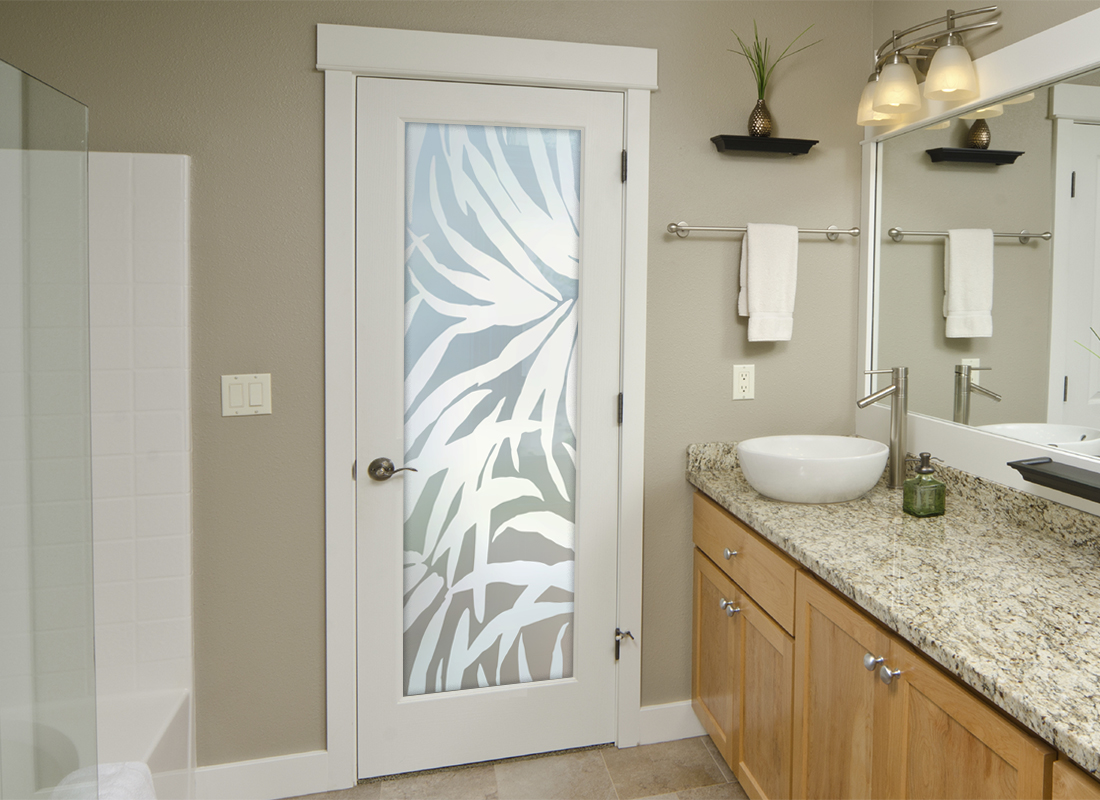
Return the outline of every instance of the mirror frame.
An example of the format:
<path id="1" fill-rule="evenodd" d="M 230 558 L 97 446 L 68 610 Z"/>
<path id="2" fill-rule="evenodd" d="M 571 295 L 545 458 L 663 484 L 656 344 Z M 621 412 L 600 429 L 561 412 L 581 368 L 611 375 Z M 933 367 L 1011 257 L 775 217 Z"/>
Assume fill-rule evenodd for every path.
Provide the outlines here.
<path id="1" fill-rule="evenodd" d="M 856 399 L 872 392 L 873 377 L 863 374 L 873 367 L 875 333 L 871 326 L 879 308 L 875 289 L 883 234 L 878 203 L 882 180 L 880 143 L 904 133 L 1017 94 L 1037 89 L 1100 67 L 1095 43 L 1100 40 L 1100 8 L 1021 40 L 974 61 L 982 95 L 963 106 L 925 99 L 923 108 L 905 124 L 886 131 L 866 128 L 867 137 L 862 143 L 861 227 L 867 234 L 860 239 L 859 322 L 857 333 Z M 908 415 L 908 449 L 913 453 L 929 451 L 950 466 L 974 475 L 1100 516 L 1100 504 L 1027 482 L 1006 462 L 1041 456 L 1100 473 L 1100 462 L 1096 458 L 1009 438 L 911 411 Z M 889 405 L 877 404 L 856 412 L 856 434 L 886 443 L 889 439 Z M 900 366 L 887 363 L 879 367 Z"/>

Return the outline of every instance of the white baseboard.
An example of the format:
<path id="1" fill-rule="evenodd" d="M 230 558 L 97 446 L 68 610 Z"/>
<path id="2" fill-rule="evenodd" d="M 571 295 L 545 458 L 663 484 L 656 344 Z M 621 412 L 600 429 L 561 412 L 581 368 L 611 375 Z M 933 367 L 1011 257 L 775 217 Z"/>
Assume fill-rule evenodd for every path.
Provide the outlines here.
<path id="1" fill-rule="evenodd" d="M 640 744 L 644 745 L 704 735 L 705 731 L 696 717 L 690 700 L 656 705 L 644 706 L 640 709 Z"/>
<path id="2" fill-rule="evenodd" d="M 197 768 L 195 772 L 195 800 L 271 800 L 328 791 L 339 787 L 330 786 L 328 751 L 310 752 Z"/>

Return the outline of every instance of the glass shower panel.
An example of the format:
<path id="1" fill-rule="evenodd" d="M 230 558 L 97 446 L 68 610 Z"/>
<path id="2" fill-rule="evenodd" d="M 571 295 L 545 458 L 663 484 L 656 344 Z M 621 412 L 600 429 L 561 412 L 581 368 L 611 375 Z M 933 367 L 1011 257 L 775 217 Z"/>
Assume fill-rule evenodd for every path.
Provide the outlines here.
<path id="1" fill-rule="evenodd" d="M 95 689 L 93 652 L 87 238 L 87 110 L 83 105 L 0 61 L 0 799 L 50 797 L 62 783 L 64 797 L 93 798 L 97 796 Z"/>
<path id="2" fill-rule="evenodd" d="M 420 471 L 405 473 L 404 672 L 405 696 L 572 677 L 573 642 L 577 317 L 579 237 L 580 130 L 406 123 L 405 464 Z"/>

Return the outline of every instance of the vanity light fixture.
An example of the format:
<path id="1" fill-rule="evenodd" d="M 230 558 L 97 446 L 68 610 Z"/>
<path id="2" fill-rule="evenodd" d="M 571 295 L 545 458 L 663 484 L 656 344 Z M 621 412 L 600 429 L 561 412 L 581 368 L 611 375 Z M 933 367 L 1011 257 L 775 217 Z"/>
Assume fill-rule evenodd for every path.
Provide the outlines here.
<path id="1" fill-rule="evenodd" d="M 862 92 L 857 112 L 857 126 L 879 126 L 898 123 L 902 115 L 884 113 L 876 111 L 872 108 L 872 102 L 880 76 L 877 71 L 869 75 L 868 82 Z"/>
<path id="2" fill-rule="evenodd" d="M 997 104 L 981 108 L 959 115 L 960 119 L 968 120 L 987 119 L 1000 116 L 1004 113 L 1003 102 Z"/>
<path id="3" fill-rule="evenodd" d="M 910 59 L 924 60 L 928 67 L 923 93 L 925 98 L 963 103 L 978 96 L 977 76 L 969 54 L 962 42 L 961 33 L 977 29 L 999 26 L 999 20 L 988 20 L 958 27 L 954 23 L 960 18 L 997 12 L 997 5 L 958 12 L 948 9 L 945 15 L 893 34 L 875 53 L 875 71 L 879 79 L 872 79 L 864 89 L 856 124 L 879 125 L 900 121 L 895 117 L 921 109 L 922 102 L 916 74 L 910 64 Z M 873 112 L 895 118 L 873 118 L 864 110 L 864 99 L 869 93 L 873 92 L 870 107 Z M 941 29 L 926 34 L 927 29 L 935 29 L 942 25 Z"/>

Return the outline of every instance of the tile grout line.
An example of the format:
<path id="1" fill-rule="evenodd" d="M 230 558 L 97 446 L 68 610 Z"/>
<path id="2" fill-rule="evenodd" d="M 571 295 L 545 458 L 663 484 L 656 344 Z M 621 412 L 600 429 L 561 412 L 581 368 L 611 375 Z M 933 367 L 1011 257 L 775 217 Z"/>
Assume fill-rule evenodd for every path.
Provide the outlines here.
<path id="1" fill-rule="evenodd" d="M 734 775 L 732 768 L 725 764 L 724 760 L 720 761 L 721 755 L 705 745 L 707 744 L 704 741 L 704 747 L 712 758 L 712 760 L 718 768 L 720 774 L 723 778 L 725 783 L 727 784 L 731 782 L 730 778 L 726 778 L 725 772 L 728 768 L 733 779 L 736 779 L 736 775 Z"/>
<path id="2" fill-rule="evenodd" d="M 615 800 L 622 800 L 622 799 L 619 793 L 617 785 L 613 777 L 611 776 L 609 767 L 606 762 L 606 758 L 603 752 L 601 750 L 600 756 L 606 772 L 611 783 L 613 791 L 615 795 Z"/>

